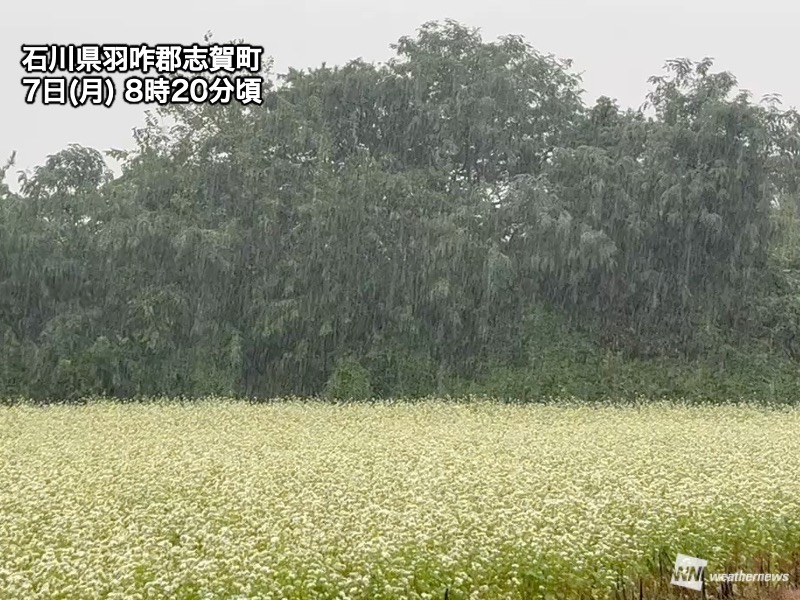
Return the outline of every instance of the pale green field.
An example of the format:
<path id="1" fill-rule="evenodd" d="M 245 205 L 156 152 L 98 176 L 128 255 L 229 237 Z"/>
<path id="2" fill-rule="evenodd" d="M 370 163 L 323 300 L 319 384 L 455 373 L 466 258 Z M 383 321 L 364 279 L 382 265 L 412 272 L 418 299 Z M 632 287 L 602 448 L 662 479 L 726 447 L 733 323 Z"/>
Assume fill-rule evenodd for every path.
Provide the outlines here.
<path id="1" fill-rule="evenodd" d="M 429 598 L 477 598 L 612 598 L 623 580 L 626 597 L 638 597 L 640 576 L 646 597 L 673 594 L 668 575 L 677 552 L 708 559 L 710 571 L 757 570 L 766 558 L 773 572 L 793 572 L 800 559 L 800 410 L 745 407 L 694 408 L 661 404 L 644 408 L 437 403 L 334 406 L 296 402 L 262 405 L 211 401 L 197 405 L 162 404 L 0 408 L 0 598 L 354 598 L 364 599 Z"/>

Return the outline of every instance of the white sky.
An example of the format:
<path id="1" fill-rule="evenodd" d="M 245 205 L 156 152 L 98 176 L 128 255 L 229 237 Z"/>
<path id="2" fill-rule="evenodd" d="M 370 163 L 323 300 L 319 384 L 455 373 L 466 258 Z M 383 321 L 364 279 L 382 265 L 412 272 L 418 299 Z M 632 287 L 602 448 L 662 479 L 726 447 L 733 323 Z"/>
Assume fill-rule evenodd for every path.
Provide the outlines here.
<path id="1" fill-rule="evenodd" d="M 385 61 L 393 55 L 389 45 L 404 35 L 411 35 L 426 21 L 453 18 L 466 25 L 481 28 L 485 41 L 507 34 L 521 34 L 540 51 L 574 60 L 574 70 L 582 73 L 587 103 L 604 94 L 613 97 L 624 106 L 640 106 L 648 90 L 647 77 L 659 73 L 667 58 L 714 56 L 716 68 L 733 71 L 742 86 L 757 95 L 780 93 L 786 106 L 800 106 L 800 79 L 796 65 L 800 54 L 800 2 L 796 0 L 673 0 L 667 1 L 577 0 L 478 2 L 470 0 L 349 0 L 345 1 L 303 0 L 258 1 L 254 0 L 120 0 L 2 0 L 0 7 L 0 77 L 9 87 L 0 100 L 0 163 L 4 163 L 13 150 L 17 151 L 16 165 L 6 180 L 16 190 L 17 171 L 43 163 L 46 157 L 74 142 L 102 150 L 132 147 L 131 129 L 143 123 L 143 108 L 125 105 L 118 99 L 112 108 L 92 107 L 75 108 L 24 104 L 21 44 L 74 43 L 200 43 L 205 32 L 212 29 L 217 43 L 237 38 L 265 46 L 266 54 L 274 57 L 276 70 L 283 73 L 288 66 L 301 67 L 341 64 L 359 56 L 368 61 Z"/>

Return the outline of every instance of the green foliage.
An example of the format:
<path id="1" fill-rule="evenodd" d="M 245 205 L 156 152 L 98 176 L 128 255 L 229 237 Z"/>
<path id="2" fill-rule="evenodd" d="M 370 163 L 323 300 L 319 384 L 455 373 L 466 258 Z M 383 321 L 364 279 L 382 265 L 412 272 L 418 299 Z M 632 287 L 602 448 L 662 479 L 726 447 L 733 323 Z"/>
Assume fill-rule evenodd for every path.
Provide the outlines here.
<path id="1" fill-rule="evenodd" d="M 421 352 L 416 352 L 400 347 L 393 347 L 381 340 L 365 357 L 364 361 L 365 367 L 369 372 L 373 392 L 376 397 L 386 398 L 399 397 L 423 397 L 437 393 L 437 366 L 431 356 Z"/>
<path id="2" fill-rule="evenodd" d="M 372 397 L 372 391 L 369 371 L 360 364 L 355 358 L 344 358 L 338 362 L 325 387 L 325 397 L 336 400 L 365 400 Z"/>
<path id="3" fill-rule="evenodd" d="M 136 151 L 114 153 L 124 164 L 123 176 L 113 181 L 99 152 L 71 145 L 23 179 L 20 195 L 0 187 L 0 394 L 72 400 L 92 393 L 119 396 L 232 394 L 263 397 L 292 394 L 365 397 L 416 396 L 474 391 L 527 399 L 566 393 L 585 398 L 672 394 L 696 397 L 791 396 L 800 347 L 800 184 L 800 116 L 779 108 L 773 99 L 753 104 L 729 73 L 713 73 L 711 61 L 670 60 L 663 76 L 653 77 L 648 109 L 622 111 L 606 97 L 587 107 L 569 63 L 541 53 L 515 35 L 486 43 L 477 31 L 451 21 L 426 24 L 393 46 L 398 56 L 382 66 L 356 60 L 342 67 L 289 71 L 278 86 L 270 72 L 263 107 L 174 105 L 164 107 L 135 132 Z"/>

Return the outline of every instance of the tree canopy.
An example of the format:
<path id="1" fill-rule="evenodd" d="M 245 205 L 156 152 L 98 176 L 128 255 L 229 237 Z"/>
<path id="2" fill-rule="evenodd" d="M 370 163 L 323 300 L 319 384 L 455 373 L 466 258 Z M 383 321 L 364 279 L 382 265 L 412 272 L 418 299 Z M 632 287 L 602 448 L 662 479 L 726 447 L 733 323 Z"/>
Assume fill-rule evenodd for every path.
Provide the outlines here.
<path id="1" fill-rule="evenodd" d="M 755 103 L 728 72 L 715 72 L 711 61 L 669 60 L 640 110 L 623 110 L 607 97 L 587 106 L 570 63 L 539 52 L 518 35 L 485 42 L 477 31 L 450 21 L 428 24 L 393 45 L 396 57 L 382 66 L 359 61 L 275 76 L 266 64 L 263 106 L 170 105 L 161 109 L 135 131 L 136 150 L 117 154 L 124 174 L 113 179 L 100 152 L 70 145 L 22 180 L 19 194 L 0 184 L 0 395 L 74 399 L 94 393 L 118 396 L 231 394 L 263 397 L 287 394 L 381 396 L 477 391 L 518 397 L 563 391 L 591 396 L 659 391 L 678 393 L 792 393 L 800 347 L 800 243 L 800 117 L 770 97 Z M 738 387 L 718 387 L 735 378 Z"/>

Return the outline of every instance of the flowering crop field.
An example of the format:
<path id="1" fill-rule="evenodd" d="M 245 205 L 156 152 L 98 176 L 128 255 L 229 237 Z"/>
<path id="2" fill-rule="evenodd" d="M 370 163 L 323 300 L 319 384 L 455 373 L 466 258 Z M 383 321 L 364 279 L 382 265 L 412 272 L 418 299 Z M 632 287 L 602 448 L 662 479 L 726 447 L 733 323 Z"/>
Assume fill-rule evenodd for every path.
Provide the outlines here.
<path id="1" fill-rule="evenodd" d="M 326 598 L 391 599 L 414 598 L 623 598 L 680 597 L 669 578 L 677 552 L 704 558 L 713 570 L 790 573 L 789 587 L 796 586 L 800 551 L 800 409 L 747 406 L 692 407 L 676 403 L 592 407 L 570 402 L 522 406 L 485 402 L 424 401 L 416 403 L 326 404 L 291 400 L 262 404 L 213 399 L 195 404 L 168 402 L 123 404 L 101 401 L 80 406 L 0 407 L 0 598 L 142 598 Z M 683 597 L 700 597 L 699 592 L 683 590 Z M 708 598 L 721 593 L 709 586 Z"/>

